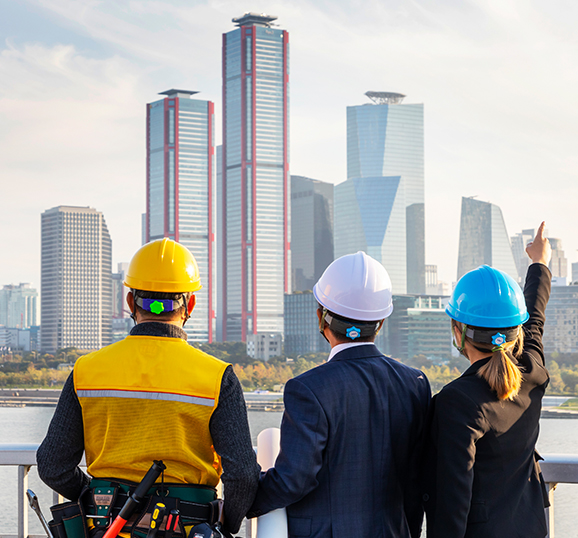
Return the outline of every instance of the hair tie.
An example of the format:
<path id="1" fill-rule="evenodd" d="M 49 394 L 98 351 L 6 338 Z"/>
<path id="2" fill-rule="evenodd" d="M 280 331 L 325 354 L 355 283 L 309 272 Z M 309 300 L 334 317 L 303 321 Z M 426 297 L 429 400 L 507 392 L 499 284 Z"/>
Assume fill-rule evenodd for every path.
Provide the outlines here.
<path id="1" fill-rule="evenodd" d="M 504 351 L 504 349 L 503 345 L 496 345 L 498 346 L 494 346 L 491 350 L 493 354 L 494 353 L 498 351 Z"/>

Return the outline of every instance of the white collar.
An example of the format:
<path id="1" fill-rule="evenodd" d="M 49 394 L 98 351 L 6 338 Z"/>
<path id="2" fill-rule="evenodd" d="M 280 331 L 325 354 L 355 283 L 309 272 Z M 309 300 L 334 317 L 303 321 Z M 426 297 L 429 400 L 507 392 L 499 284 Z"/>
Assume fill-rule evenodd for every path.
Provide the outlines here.
<path id="1" fill-rule="evenodd" d="M 374 342 L 353 342 L 349 343 L 344 343 L 338 344 L 332 348 L 327 360 L 328 362 L 338 353 L 346 349 L 358 346 L 367 345 L 374 345 Z"/>

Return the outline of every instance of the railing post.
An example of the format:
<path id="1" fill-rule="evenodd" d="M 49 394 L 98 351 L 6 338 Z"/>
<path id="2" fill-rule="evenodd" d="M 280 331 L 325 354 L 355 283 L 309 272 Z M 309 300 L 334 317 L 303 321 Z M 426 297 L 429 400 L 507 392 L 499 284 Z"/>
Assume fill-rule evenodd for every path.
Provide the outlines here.
<path id="1" fill-rule="evenodd" d="M 19 465 L 18 468 L 18 538 L 28 538 L 28 503 L 26 493 L 28 486 L 28 476 L 31 466 L 29 465 Z"/>
<path id="2" fill-rule="evenodd" d="M 548 493 L 549 507 L 545 509 L 546 515 L 546 519 L 548 531 L 547 538 L 554 538 L 554 492 L 557 486 L 557 483 L 548 482 L 546 484 L 548 489 Z"/>
<path id="3" fill-rule="evenodd" d="M 55 505 L 60 504 L 64 502 L 64 497 L 55 491 L 53 491 L 53 503 L 51 504 Z"/>

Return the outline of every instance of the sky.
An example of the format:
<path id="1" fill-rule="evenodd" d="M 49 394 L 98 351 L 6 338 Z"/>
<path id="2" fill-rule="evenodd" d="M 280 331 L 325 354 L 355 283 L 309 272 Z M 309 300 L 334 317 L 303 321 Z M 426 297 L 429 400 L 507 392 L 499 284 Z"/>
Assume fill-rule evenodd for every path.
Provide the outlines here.
<path id="1" fill-rule="evenodd" d="M 290 31 L 290 172 L 337 184 L 346 179 L 346 107 L 370 102 L 363 94 L 369 90 L 405 93 L 405 103 L 424 103 L 425 130 L 426 263 L 438 265 L 439 278 L 449 283 L 456 279 L 461 196 L 474 196 L 501 206 L 509 236 L 546 221 L 550 236 L 560 238 L 570 263 L 578 260 L 578 108 L 575 103 L 578 93 L 578 3 L 562 0 L 303 0 L 186 0 L 0 0 L 0 240 L 0 285 L 29 281 L 40 290 L 40 214 L 57 205 L 91 206 L 103 212 L 113 241 L 113 264 L 128 261 L 141 243 L 141 215 L 145 210 L 145 104 L 159 99 L 158 92 L 173 88 L 201 91 L 197 97 L 215 101 L 217 144 L 221 138 L 221 35 L 235 28 L 231 19 L 249 11 L 277 15 L 279 27 Z"/>

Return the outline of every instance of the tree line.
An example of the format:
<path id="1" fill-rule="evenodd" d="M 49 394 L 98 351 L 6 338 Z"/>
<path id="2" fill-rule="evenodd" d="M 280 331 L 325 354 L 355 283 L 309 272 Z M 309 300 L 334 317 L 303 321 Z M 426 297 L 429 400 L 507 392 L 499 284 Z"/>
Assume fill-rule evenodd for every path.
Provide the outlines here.
<path id="1" fill-rule="evenodd" d="M 210 344 L 192 344 L 196 347 L 220 359 L 233 365 L 234 370 L 244 390 L 280 390 L 288 380 L 304 372 L 321 364 L 327 360 L 328 353 L 314 353 L 288 357 L 275 357 L 266 362 L 253 359 L 247 355 L 245 344 L 238 342 L 227 342 Z M 31 353 L 7 355 L 0 357 L 0 387 L 34 387 L 61 388 L 70 373 L 70 367 L 57 368 L 64 363 L 72 366 L 77 359 L 89 351 L 73 348 L 64 348 L 53 354 L 43 354 Z M 568 354 L 552 353 L 545 358 L 551 379 L 546 394 L 555 395 L 578 395 L 578 354 Z M 470 364 L 464 357 L 450 357 L 429 359 L 421 354 L 403 362 L 410 366 L 421 369 L 428 378 L 435 394 L 445 385 L 460 375 Z"/>

